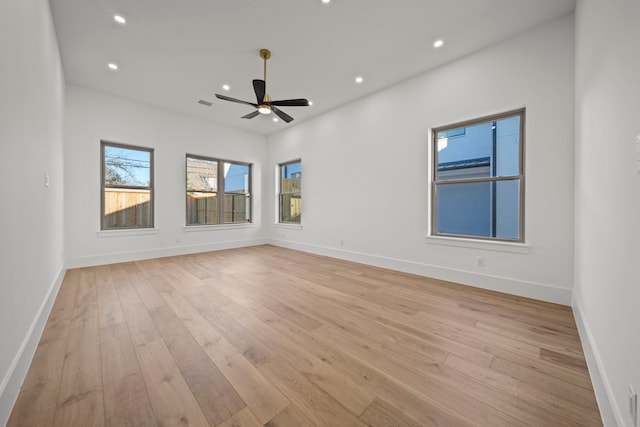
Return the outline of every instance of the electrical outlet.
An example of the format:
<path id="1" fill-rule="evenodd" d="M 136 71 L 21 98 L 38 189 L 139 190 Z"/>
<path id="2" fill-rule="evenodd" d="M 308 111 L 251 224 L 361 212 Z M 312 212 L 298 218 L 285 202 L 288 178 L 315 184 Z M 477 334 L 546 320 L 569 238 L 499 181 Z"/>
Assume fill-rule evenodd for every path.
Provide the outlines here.
<path id="1" fill-rule="evenodd" d="M 638 400 L 637 393 L 632 385 L 630 383 L 628 391 L 628 398 L 629 414 L 632 420 L 634 426 L 637 426 L 637 418 L 638 414 L 637 407 L 637 402 Z"/>
<path id="2" fill-rule="evenodd" d="M 485 263 L 484 257 L 480 256 L 477 256 L 475 259 L 475 265 L 478 267 L 484 267 Z"/>
<path id="3" fill-rule="evenodd" d="M 339 244 L 342 248 L 344 245 L 344 240 L 340 240 L 339 243 Z"/>

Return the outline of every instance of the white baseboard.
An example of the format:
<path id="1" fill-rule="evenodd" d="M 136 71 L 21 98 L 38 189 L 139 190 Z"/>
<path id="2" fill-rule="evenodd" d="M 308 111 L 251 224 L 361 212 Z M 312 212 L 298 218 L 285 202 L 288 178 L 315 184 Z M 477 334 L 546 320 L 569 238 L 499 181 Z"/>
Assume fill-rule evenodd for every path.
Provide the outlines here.
<path id="1" fill-rule="evenodd" d="M 65 274 L 66 270 L 65 266 L 61 266 L 58 275 L 50 286 L 46 296 L 41 305 L 8 371 L 0 384 L 0 426 L 5 426 L 8 421 L 11 411 L 18 397 L 19 393 L 36 350 Z"/>
<path id="2" fill-rule="evenodd" d="M 451 269 L 433 265 L 363 253 L 272 238 L 268 243 L 278 246 L 302 251 L 361 263 L 431 278 L 453 282 L 500 292 L 570 306 L 571 302 L 571 289 L 557 287 L 550 285 L 480 274 L 473 272 Z"/>
<path id="3" fill-rule="evenodd" d="M 615 402 L 614 396 L 610 385 L 595 341 L 588 323 L 584 317 L 582 308 L 575 297 L 573 300 L 572 307 L 584 353 L 603 423 L 605 427 L 616 427 L 625 425 L 623 417 L 618 407 Z"/>
<path id="4" fill-rule="evenodd" d="M 71 258 L 67 261 L 67 268 L 78 268 L 133 261 L 182 255 L 212 251 L 244 247 L 262 245 L 268 243 L 268 239 L 262 238 L 257 239 L 237 240 L 190 245 L 186 245 L 173 247 L 157 248 L 145 250 L 120 252 L 107 254 L 86 256 Z"/>

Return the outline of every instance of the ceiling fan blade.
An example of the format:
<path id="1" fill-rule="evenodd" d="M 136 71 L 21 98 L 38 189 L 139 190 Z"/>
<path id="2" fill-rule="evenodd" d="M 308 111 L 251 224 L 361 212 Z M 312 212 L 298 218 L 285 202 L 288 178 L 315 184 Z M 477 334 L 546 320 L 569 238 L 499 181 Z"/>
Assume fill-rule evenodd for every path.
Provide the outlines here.
<path id="1" fill-rule="evenodd" d="M 273 106 L 308 106 L 310 105 L 308 100 L 306 99 L 289 99 L 287 100 L 281 100 L 271 101 L 269 104 Z"/>
<path id="2" fill-rule="evenodd" d="M 219 99 L 243 104 L 252 106 L 256 108 L 259 106 L 256 104 L 241 100 L 225 96 L 226 95 L 215 94 L 215 96 Z"/>
<path id="3" fill-rule="evenodd" d="M 271 108 L 274 113 L 280 118 L 287 123 L 289 123 L 294 120 L 292 117 L 275 107 L 276 106 L 271 105 Z"/>
<path id="4" fill-rule="evenodd" d="M 259 111 L 256 110 L 252 112 L 241 117 L 241 118 L 246 119 L 251 119 L 259 115 L 260 114 Z"/>
<path id="5" fill-rule="evenodd" d="M 262 80 L 257 79 L 253 80 L 253 85 L 256 96 L 257 103 L 259 104 L 263 103 L 266 90 L 266 82 L 263 80 Z"/>

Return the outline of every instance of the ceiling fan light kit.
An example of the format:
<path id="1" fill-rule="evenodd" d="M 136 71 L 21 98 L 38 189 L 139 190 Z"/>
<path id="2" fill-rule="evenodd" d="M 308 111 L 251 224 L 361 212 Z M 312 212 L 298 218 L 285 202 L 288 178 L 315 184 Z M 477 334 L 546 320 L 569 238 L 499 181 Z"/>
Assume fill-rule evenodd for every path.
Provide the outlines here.
<path id="1" fill-rule="evenodd" d="M 310 102 L 306 99 L 295 99 L 279 100 L 273 101 L 268 93 L 266 93 L 266 69 L 267 61 L 271 56 L 271 52 L 267 49 L 261 49 L 259 53 L 264 62 L 263 68 L 264 76 L 263 80 L 256 79 L 252 81 L 256 98 L 256 103 L 245 101 L 219 94 L 215 94 L 218 99 L 249 105 L 255 108 L 256 110 L 241 117 L 244 119 L 251 119 L 261 114 L 267 115 L 272 112 L 281 119 L 287 123 L 293 122 L 293 118 L 278 108 L 282 106 L 290 107 L 299 106 L 309 106 Z"/>

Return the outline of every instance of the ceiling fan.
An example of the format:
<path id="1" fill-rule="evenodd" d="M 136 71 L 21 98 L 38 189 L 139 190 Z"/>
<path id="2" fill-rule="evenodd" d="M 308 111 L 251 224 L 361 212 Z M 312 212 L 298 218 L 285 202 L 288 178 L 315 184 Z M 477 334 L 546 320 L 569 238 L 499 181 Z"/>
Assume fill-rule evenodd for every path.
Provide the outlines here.
<path id="1" fill-rule="evenodd" d="M 271 56 L 271 52 L 267 49 L 260 49 L 260 56 L 264 61 L 264 80 L 253 79 L 253 86 L 255 93 L 257 102 L 254 103 L 233 98 L 219 94 L 214 95 L 219 99 L 249 105 L 257 109 L 256 110 L 241 117 L 244 119 L 251 119 L 261 114 L 269 114 L 272 112 L 287 123 L 291 122 L 293 118 L 278 108 L 279 107 L 310 106 L 310 102 L 306 99 L 292 99 L 272 101 L 270 96 L 266 92 L 266 65 L 267 61 Z"/>

